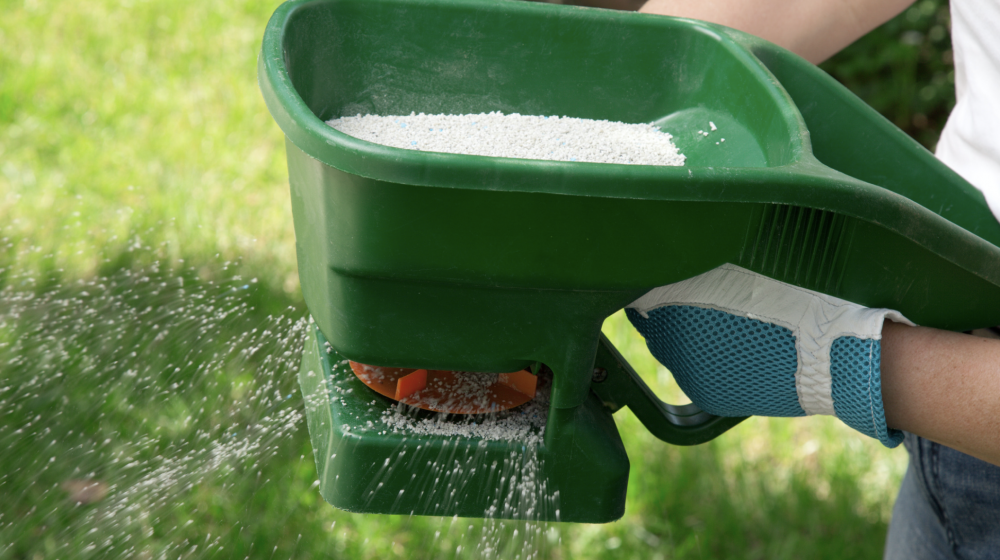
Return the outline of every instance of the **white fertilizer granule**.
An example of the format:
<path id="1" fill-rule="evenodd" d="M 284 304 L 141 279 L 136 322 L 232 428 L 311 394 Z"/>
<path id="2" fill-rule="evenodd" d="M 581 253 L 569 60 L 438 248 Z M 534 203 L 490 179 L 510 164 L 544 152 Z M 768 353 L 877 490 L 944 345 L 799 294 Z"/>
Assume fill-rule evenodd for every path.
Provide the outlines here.
<path id="1" fill-rule="evenodd" d="M 413 410 L 401 404 L 382 412 L 381 422 L 392 432 L 419 435 L 431 435 L 499 441 L 517 441 L 526 444 L 537 444 L 541 443 L 547 418 L 551 386 L 549 377 L 540 377 L 538 390 L 534 399 L 521 406 L 500 412 L 480 415 L 452 416 L 440 414 L 433 418 L 416 419 L 413 415 Z"/>
<path id="2" fill-rule="evenodd" d="M 673 143 L 671 135 L 650 124 L 636 124 L 554 116 L 532 116 L 492 112 L 487 114 L 449 115 L 412 114 L 408 116 L 385 116 L 369 115 L 337 118 L 327 122 L 331 127 L 356 138 L 387 146 L 414 150 L 499 157 L 544 160 L 665 166 L 683 166 L 685 158 Z"/>

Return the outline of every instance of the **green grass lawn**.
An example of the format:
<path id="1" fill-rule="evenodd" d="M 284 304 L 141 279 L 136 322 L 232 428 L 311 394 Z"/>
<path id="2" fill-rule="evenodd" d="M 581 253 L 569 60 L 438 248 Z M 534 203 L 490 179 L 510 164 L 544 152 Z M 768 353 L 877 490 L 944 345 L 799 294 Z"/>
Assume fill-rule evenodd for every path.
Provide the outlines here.
<path id="1" fill-rule="evenodd" d="M 282 135 L 267 113 L 257 88 L 255 63 L 263 28 L 277 2 L 131 0 L 47 3 L 6 1 L 0 24 L 0 365 L 0 525 L 0 558 L 473 558 L 482 535 L 510 529 L 508 525 L 436 519 L 355 515 L 336 510 L 321 500 L 294 376 L 301 339 L 297 330 L 306 316 L 297 281 Z M 627 512 L 621 521 L 602 526 L 553 524 L 539 528 L 541 558 L 868 558 L 880 556 L 894 495 L 906 463 L 904 450 L 889 451 L 829 418 L 786 420 L 752 418 L 710 444 L 692 448 L 671 447 L 656 440 L 625 410 L 615 416 L 632 463 Z M 677 401 L 683 397 L 620 313 L 607 321 L 605 331 L 661 395 Z M 79 505 L 71 497 L 74 480 L 86 480 L 101 487 L 104 496 Z"/>

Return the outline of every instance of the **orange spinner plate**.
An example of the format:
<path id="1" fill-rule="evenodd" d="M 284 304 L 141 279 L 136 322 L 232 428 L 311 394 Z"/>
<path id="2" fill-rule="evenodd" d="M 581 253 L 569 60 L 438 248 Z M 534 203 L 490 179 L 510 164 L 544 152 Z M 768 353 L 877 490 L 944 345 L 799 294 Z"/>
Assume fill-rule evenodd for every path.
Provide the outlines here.
<path id="1" fill-rule="evenodd" d="M 404 368 L 393 368 L 372 366 L 351 361 L 350 366 L 357 377 L 366 385 L 380 394 L 411 406 L 438 412 L 461 414 L 478 414 L 503 411 L 524 404 L 534 398 L 537 384 L 537 377 L 526 370 L 510 373 L 497 374 Z"/>

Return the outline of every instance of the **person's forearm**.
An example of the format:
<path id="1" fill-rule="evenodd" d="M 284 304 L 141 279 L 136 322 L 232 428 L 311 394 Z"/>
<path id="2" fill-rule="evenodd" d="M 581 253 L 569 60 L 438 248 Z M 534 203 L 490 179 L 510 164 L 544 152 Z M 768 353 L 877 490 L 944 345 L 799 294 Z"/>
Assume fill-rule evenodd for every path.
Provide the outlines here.
<path id="1" fill-rule="evenodd" d="M 639 11 L 647 13 L 692 18 L 725 25 L 761 37 L 792 51 L 814 63 L 823 61 L 876 27 L 894 17 L 915 0 L 649 0 Z"/>
<path id="2" fill-rule="evenodd" d="M 881 346 L 881 369 L 883 402 L 888 426 L 913 433 L 1000 466 L 1000 341 L 922 327 L 911 327 L 886 321 Z"/>

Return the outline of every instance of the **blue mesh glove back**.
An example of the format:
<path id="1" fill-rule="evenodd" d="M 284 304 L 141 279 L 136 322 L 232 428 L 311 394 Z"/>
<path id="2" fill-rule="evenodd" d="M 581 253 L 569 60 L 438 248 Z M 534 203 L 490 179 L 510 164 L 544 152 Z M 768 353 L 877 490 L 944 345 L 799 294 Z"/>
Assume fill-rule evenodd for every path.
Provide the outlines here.
<path id="1" fill-rule="evenodd" d="M 645 338 L 651 353 L 671 371 L 681 388 L 701 410 L 720 416 L 745 416 L 754 415 L 787 417 L 821 414 L 834 415 L 853 428 L 893 448 L 902 441 L 903 434 L 886 426 L 880 384 L 880 339 L 884 318 L 912 325 L 901 313 L 886 309 L 872 309 L 767 278 L 733 265 L 725 265 L 697 277 L 652 290 L 625 309 L 630 321 Z"/>

